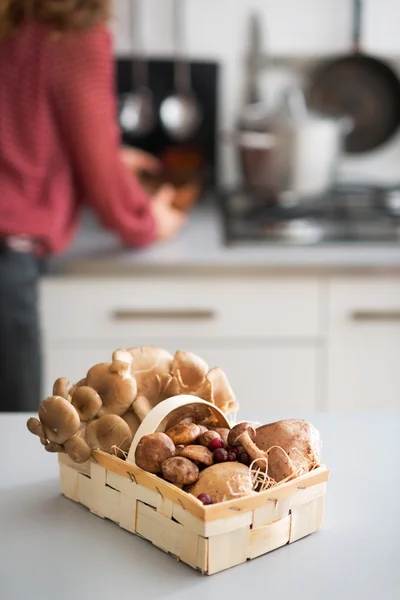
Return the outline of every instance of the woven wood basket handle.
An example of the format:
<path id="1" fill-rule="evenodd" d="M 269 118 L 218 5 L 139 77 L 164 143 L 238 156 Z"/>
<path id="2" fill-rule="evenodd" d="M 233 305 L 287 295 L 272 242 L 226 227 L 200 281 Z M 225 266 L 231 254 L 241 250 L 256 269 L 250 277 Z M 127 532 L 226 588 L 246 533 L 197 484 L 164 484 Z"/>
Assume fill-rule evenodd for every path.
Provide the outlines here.
<path id="1" fill-rule="evenodd" d="M 177 417 L 184 407 L 188 408 L 193 405 L 204 406 L 209 409 L 210 414 L 215 418 L 217 426 L 230 428 L 229 422 L 223 413 L 215 405 L 191 395 L 178 395 L 165 400 L 156 405 L 145 418 L 141 424 L 134 437 L 128 455 L 127 460 L 135 465 L 135 456 L 136 448 L 141 438 L 145 435 L 156 432 L 164 432 L 167 425 L 176 415 Z"/>

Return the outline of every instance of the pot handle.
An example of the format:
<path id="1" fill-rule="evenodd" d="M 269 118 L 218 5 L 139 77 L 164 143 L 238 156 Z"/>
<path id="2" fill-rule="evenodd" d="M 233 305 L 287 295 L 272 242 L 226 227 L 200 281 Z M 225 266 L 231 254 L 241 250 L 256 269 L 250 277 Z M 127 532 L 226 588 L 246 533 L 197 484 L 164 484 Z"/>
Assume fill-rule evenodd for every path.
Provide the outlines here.
<path id="1" fill-rule="evenodd" d="M 204 400 L 192 395 L 180 395 L 166 399 L 155 406 L 146 416 L 139 427 L 132 441 L 129 452 L 127 457 L 127 461 L 136 465 L 135 458 L 135 454 L 137 446 L 141 438 L 145 435 L 156 432 L 164 432 L 167 424 L 174 415 L 173 414 L 183 407 L 192 405 L 205 406 L 209 408 L 209 412 L 215 419 L 218 426 L 223 427 L 230 428 L 230 425 L 226 417 L 218 407 Z"/>

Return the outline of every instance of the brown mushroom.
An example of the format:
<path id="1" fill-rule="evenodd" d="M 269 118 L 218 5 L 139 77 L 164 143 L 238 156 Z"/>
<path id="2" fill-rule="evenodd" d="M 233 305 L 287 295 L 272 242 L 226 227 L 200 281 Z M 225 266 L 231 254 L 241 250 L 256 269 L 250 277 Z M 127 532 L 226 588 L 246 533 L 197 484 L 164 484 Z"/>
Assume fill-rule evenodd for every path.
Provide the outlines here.
<path id="1" fill-rule="evenodd" d="M 98 393 L 92 388 L 88 386 L 79 386 L 74 390 L 71 401 L 72 404 L 76 409 L 82 422 L 86 422 L 94 418 L 99 412 L 102 405 L 102 401 Z"/>
<path id="2" fill-rule="evenodd" d="M 130 428 L 132 435 L 133 436 L 134 436 L 139 427 L 141 422 L 140 421 L 132 408 L 130 408 L 122 417 L 123 420 L 127 423 Z"/>
<path id="3" fill-rule="evenodd" d="M 92 388 L 98 393 L 102 400 L 103 404 L 98 414 L 100 416 L 111 414 L 122 416 L 132 404 L 137 395 L 137 388 L 136 383 L 128 371 L 128 364 L 120 362 L 116 364 L 103 363 L 95 365 L 89 370 L 86 380 L 86 385 Z"/>
<path id="4" fill-rule="evenodd" d="M 179 452 L 179 456 L 186 458 L 198 464 L 209 466 L 213 464 L 213 455 L 211 451 L 207 448 L 203 446 L 199 445 L 190 445 L 183 447 Z"/>
<path id="5" fill-rule="evenodd" d="M 78 387 L 86 385 L 86 378 L 83 378 L 76 383 L 72 385 L 68 392 L 71 398 L 74 392 Z"/>
<path id="6" fill-rule="evenodd" d="M 162 398 L 162 391 L 170 377 L 169 374 L 173 358 L 171 354 L 165 350 L 157 347 L 149 346 L 141 346 L 143 347 L 131 348 L 126 351 L 131 357 L 132 360 L 130 370 L 137 383 L 138 395 L 146 397 L 153 408 Z"/>
<path id="7" fill-rule="evenodd" d="M 68 391 L 69 380 L 65 378 L 58 378 L 55 382 L 53 386 L 53 395 L 62 397 L 70 401 L 70 395 Z"/>
<path id="8" fill-rule="evenodd" d="M 32 417 L 28 419 L 27 423 L 27 427 L 30 432 L 34 435 L 35 435 L 39 437 L 43 445 L 46 445 L 47 441 L 45 437 L 45 435 L 44 430 L 42 425 L 38 419 Z"/>
<path id="9" fill-rule="evenodd" d="M 177 377 L 179 372 L 179 377 L 183 384 L 185 386 L 189 389 L 197 389 L 203 382 L 208 371 L 208 366 L 202 358 L 190 352 L 176 351 L 171 367 L 171 374 Z"/>
<path id="10" fill-rule="evenodd" d="M 207 427 L 203 425 L 200 424 L 198 425 L 201 431 L 201 435 L 202 434 L 208 431 L 208 427 Z"/>
<path id="11" fill-rule="evenodd" d="M 268 453 L 261 450 L 254 442 L 256 438 L 256 432 L 252 424 L 247 422 L 243 422 L 238 424 L 230 430 L 228 438 L 228 444 L 231 446 L 242 446 L 249 456 L 252 461 L 259 459 L 268 459 Z M 267 465 L 266 461 L 265 465 Z M 260 467 L 261 469 L 261 462 Z"/>
<path id="12" fill-rule="evenodd" d="M 57 396 L 52 396 L 44 399 L 39 408 L 39 418 L 44 430 L 44 437 L 51 442 L 62 445 L 78 431 L 80 426 L 80 421 L 78 413 L 71 403 L 64 398 Z"/>
<path id="13" fill-rule="evenodd" d="M 105 415 L 89 423 L 86 428 L 86 440 L 89 446 L 92 450 L 97 449 L 122 457 L 129 449 L 132 439 L 132 435 L 129 426 L 120 416 L 111 414 Z"/>
<path id="14" fill-rule="evenodd" d="M 166 431 L 171 428 L 180 423 L 191 423 L 195 422 L 198 423 L 206 420 L 212 418 L 212 413 L 210 407 L 205 404 L 188 404 L 190 405 L 185 405 L 176 409 L 171 412 L 165 426 Z"/>
<path id="15" fill-rule="evenodd" d="M 64 446 L 65 450 L 70 458 L 77 463 L 83 463 L 90 459 L 91 454 L 91 450 L 87 442 L 83 439 L 82 435 L 79 431 L 78 433 L 65 443 Z"/>
<path id="16" fill-rule="evenodd" d="M 140 422 L 142 422 L 147 415 L 151 410 L 152 406 L 148 399 L 144 396 L 139 395 L 134 401 L 132 405 L 133 410 Z"/>
<path id="17" fill-rule="evenodd" d="M 179 487 L 181 487 L 194 484 L 199 479 L 199 469 L 195 464 L 186 458 L 180 457 L 174 457 L 168 459 L 162 463 L 162 473 L 165 479 Z"/>
<path id="18" fill-rule="evenodd" d="M 226 462 L 213 465 L 207 468 L 200 473 L 198 482 L 187 491 L 197 497 L 201 494 L 209 494 L 213 503 L 216 503 L 251 495 L 254 493 L 249 468 L 242 464 L 235 462 Z"/>
<path id="19" fill-rule="evenodd" d="M 206 431 L 205 433 L 201 434 L 197 440 L 198 443 L 208 448 L 209 445 L 212 440 L 217 438 L 221 438 L 221 437 L 218 432 L 209 430 L 211 431 Z"/>
<path id="20" fill-rule="evenodd" d="M 139 442 L 135 452 L 135 461 L 138 467 L 148 472 L 156 474 L 161 473 L 161 466 L 163 462 L 175 455 L 175 446 L 171 439 L 164 433 L 160 432 L 156 432 L 142 437 Z"/>
<path id="21" fill-rule="evenodd" d="M 166 431 L 166 435 L 171 438 L 175 445 L 179 445 L 181 444 L 185 445 L 192 444 L 201 434 L 200 428 L 197 424 L 193 423 L 179 423 Z"/>
<path id="22" fill-rule="evenodd" d="M 216 427 L 212 430 L 215 431 L 219 435 L 226 445 L 228 445 L 228 437 L 230 433 L 231 430 L 227 429 L 229 428 Z"/>

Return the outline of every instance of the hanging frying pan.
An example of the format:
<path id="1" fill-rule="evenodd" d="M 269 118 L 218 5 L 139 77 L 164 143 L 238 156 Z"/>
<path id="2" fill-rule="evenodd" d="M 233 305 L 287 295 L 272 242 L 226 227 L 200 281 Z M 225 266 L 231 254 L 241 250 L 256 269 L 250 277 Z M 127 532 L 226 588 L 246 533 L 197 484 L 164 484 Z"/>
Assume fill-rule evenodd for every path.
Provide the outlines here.
<path id="1" fill-rule="evenodd" d="M 309 90 L 309 104 L 314 109 L 335 116 L 350 116 L 353 121 L 353 128 L 346 138 L 346 151 L 350 153 L 362 153 L 378 147 L 388 140 L 396 131 L 400 123 L 400 82 L 394 71 L 382 60 L 366 54 L 361 50 L 361 26 L 362 0 L 353 0 L 353 54 L 336 58 L 315 71 Z"/>

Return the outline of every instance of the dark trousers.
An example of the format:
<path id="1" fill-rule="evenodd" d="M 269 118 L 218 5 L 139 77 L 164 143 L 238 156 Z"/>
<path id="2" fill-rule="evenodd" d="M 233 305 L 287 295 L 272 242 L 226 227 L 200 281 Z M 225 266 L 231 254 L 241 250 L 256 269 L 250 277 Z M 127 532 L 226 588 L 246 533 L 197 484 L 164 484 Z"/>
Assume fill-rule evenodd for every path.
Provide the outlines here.
<path id="1" fill-rule="evenodd" d="M 41 374 L 42 370 L 40 332 L 38 313 L 38 282 L 41 265 L 39 260 L 32 254 L 1 250 L 0 255 L 0 412 L 23 411 L 36 412 L 41 400 Z"/>

